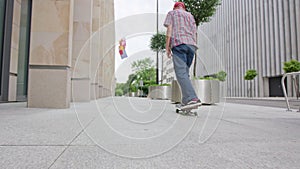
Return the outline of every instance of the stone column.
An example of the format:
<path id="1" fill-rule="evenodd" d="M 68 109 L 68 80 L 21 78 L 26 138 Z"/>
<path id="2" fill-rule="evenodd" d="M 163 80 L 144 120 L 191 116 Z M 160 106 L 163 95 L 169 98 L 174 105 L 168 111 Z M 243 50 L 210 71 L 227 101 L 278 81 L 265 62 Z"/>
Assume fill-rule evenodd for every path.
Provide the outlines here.
<path id="1" fill-rule="evenodd" d="M 99 32 L 100 36 L 100 40 L 99 51 L 100 51 L 99 56 L 99 65 L 97 70 L 98 84 L 98 89 L 97 98 L 101 98 L 105 97 L 104 80 L 105 77 L 104 76 L 105 66 L 104 68 L 105 62 L 105 50 L 104 44 L 105 40 L 104 37 L 106 33 L 105 30 L 106 30 L 107 18 L 106 11 L 109 10 L 107 5 L 107 1 L 103 0 L 99 0 L 100 6 L 100 27 Z"/>
<path id="2" fill-rule="evenodd" d="M 32 19 L 31 32 L 29 72 L 28 93 L 28 107 L 47 108 L 69 108 L 70 104 L 71 80 L 71 71 L 70 71 L 72 56 L 73 17 L 73 8 L 74 4 L 73 0 L 32 0 Z"/>
<path id="3" fill-rule="evenodd" d="M 72 58 L 72 91 L 71 96 L 72 96 L 71 100 L 75 102 L 90 101 L 90 64 L 91 46 L 90 39 L 92 35 L 92 10 L 93 0 L 74 0 L 74 11 L 73 34 L 73 49 L 72 53 L 73 57 Z"/>
<path id="4" fill-rule="evenodd" d="M 90 74 L 91 78 L 90 84 L 91 88 L 90 92 L 91 96 L 91 99 L 97 99 L 98 91 L 98 81 L 97 70 L 99 66 L 100 45 L 100 35 L 99 31 L 100 27 L 100 0 L 93 0 L 93 6 L 92 25 L 92 32 L 93 34 L 91 40 L 92 51 L 91 56 L 91 69 L 90 67 L 91 75 Z"/>
<path id="5" fill-rule="evenodd" d="M 100 40 L 101 46 L 101 57 L 100 55 L 101 61 L 101 65 L 99 73 L 99 81 L 100 86 L 99 84 L 100 97 L 107 97 L 113 95 L 112 90 L 115 77 L 114 73 L 115 69 L 115 34 L 114 13 L 114 1 L 101 0 L 101 6 L 102 6 L 100 15 L 101 17 L 101 31 L 101 36 Z"/>

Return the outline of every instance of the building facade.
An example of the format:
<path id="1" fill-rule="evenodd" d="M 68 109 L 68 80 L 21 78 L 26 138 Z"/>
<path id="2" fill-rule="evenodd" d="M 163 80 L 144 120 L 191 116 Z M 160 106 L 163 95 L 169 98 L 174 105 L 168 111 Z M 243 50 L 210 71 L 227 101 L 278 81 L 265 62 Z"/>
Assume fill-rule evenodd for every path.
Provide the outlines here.
<path id="1" fill-rule="evenodd" d="M 229 97 L 283 97 L 281 79 L 284 73 L 283 67 L 284 62 L 294 59 L 299 61 L 300 49 L 300 1 L 294 0 L 283 0 L 265 1 L 253 0 L 249 1 L 241 0 L 222 0 L 215 14 L 210 21 L 199 26 L 198 35 L 198 43 L 196 77 L 202 77 L 212 75 L 222 71 L 227 73 L 226 87 L 222 94 Z M 171 83 L 171 81 L 176 79 L 172 63 L 164 56 L 163 77 L 163 83 Z M 287 90 L 290 97 L 296 96 L 296 89 L 290 76 L 288 76 L 286 82 Z M 246 71 L 251 69 L 255 69 L 259 75 L 252 81 L 246 81 L 244 78 Z M 190 71 L 190 75 L 193 75 L 193 64 Z"/>
<path id="2" fill-rule="evenodd" d="M 283 96 L 281 82 L 281 78 L 283 74 L 283 63 L 292 59 L 300 60 L 300 1 L 294 0 L 279 0 L 267 1 L 253 0 L 249 1 L 239 0 L 222 0 L 222 4 L 218 9 L 216 14 L 209 23 L 204 24 L 200 27 L 199 40 L 199 56 L 203 62 L 199 65 L 198 74 L 210 74 L 218 72 L 220 70 L 224 70 L 228 73 L 227 84 L 227 96 L 232 97 L 245 97 L 249 96 L 262 97 Z M 250 69 L 257 69 L 258 75 L 253 82 L 244 80 L 245 72 Z M 291 78 L 287 79 L 289 96 L 295 96 L 295 89 L 291 84 Z M 251 86 L 252 90 L 249 90 Z"/>
<path id="3" fill-rule="evenodd" d="M 296 0 L 274 0 L 270 1 L 254 0 L 222 0 L 222 4 L 218 8 L 217 12 L 210 22 L 200 26 L 199 31 L 199 40 L 198 63 L 197 72 L 199 76 L 210 75 L 222 70 L 227 71 L 227 88 L 226 95 L 230 97 L 245 97 L 249 96 L 260 97 L 272 97 L 283 96 L 281 85 L 281 78 L 284 73 L 283 68 L 283 63 L 292 59 L 300 60 L 300 1 Z M 248 69 L 256 69 L 259 75 L 252 81 L 244 81 L 244 75 Z M 295 89 L 292 84 L 291 78 L 287 78 L 288 96 L 295 96 Z"/>
<path id="4" fill-rule="evenodd" d="M 4 0 L 0 0 L 0 72 L 0 90 L 0 102 L 24 101 L 28 101 L 28 107 L 52 108 L 68 108 L 71 101 L 89 101 L 93 99 L 110 96 L 114 93 L 115 78 L 114 77 L 114 67 L 115 63 L 114 58 L 115 35 L 114 18 L 114 0 Z"/>

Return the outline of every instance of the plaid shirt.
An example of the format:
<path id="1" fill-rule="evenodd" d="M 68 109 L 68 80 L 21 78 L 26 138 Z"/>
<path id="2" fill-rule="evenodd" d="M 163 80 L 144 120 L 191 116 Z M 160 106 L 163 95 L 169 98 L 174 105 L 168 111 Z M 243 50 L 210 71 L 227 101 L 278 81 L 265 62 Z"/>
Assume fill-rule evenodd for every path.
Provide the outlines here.
<path id="1" fill-rule="evenodd" d="M 196 34 L 197 30 L 196 25 L 194 18 L 192 14 L 183 10 L 177 9 L 178 10 L 173 10 L 168 13 L 163 26 L 167 27 L 172 24 L 171 46 L 172 47 L 174 47 L 183 44 L 193 45 L 197 48 L 196 38 Z"/>

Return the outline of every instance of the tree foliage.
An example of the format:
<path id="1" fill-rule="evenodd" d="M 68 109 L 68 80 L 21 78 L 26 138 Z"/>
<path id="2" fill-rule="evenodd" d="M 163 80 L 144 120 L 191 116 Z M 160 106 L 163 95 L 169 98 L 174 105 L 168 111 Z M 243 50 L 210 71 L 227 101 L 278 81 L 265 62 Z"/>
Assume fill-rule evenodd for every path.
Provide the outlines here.
<path id="1" fill-rule="evenodd" d="M 116 95 L 118 96 L 121 92 L 117 89 L 121 89 L 123 91 L 123 95 L 130 92 L 136 92 L 138 89 L 143 90 L 143 93 L 146 94 L 148 93 L 148 86 L 156 83 L 156 73 L 154 68 L 152 64 L 153 62 L 154 61 L 149 58 L 147 58 L 143 60 L 139 60 L 132 63 L 132 68 L 134 71 L 134 73 L 129 75 L 127 80 L 126 83 L 122 84 L 117 84 L 116 91 Z M 143 81 L 143 86 L 140 86 L 140 81 Z"/>
<path id="2" fill-rule="evenodd" d="M 136 74 L 130 74 L 128 77 L 128 79 L 126 83 L 126 93 L 131 92 L 136 92 L 137 89 L 136 88 L 134 85 L 135 80 L 136 82 L 137 76 Z"/>
<path id="3" fill-rule="evenodd" d="M 131 84 L 135 86 L 139 86 L 140 85 L 140 81 L 143 81 L 143 87 L 140 87 L 143 89 L 144 93 L 148 93 L 148 86 L 156 83 L 156 71 L 153 64 L 155 62 L 150 58 L 144 58 L 146 59 L 139 60 L 132 63 L 132 69 L 135 73 L 136 77 L 134 81 Z"/>
<path id="4" fill-rule="evenodd" d="M 152 51 L 161 53 L 164 52 L 165 48 L 166 40 L 166 34 L 163 32 L 159 32 L 161 33 L 158 33 L 152 36 L 150 43 L 150 48 Z"/>
<path id="5" fill-rule="evenodd" d="M 126 84 L 124 83 L 117 83 L 116 86 L 115 92 L 115 96 L 122 96 L 126 93 L 124 92 L 129 90 L 126 89 Z"/>
<path id="6" fill-rule="evenodd" d="M 118 88 L 115 90 L 115 96 L 123 96 L 124 93 L 122 89 Z"/>
<path id="7" fill-rule="evenodd" d="M 221 4 L 221 0 L 173 0 L 176 2 L 181 2 L 185 3 L 186 9 L 189 12 L 193 15 L 196 23 L 197 27 L 203 23 L 208 22 L 209 22 L 211 18 L 215 13 L 217 9 L 217 7 Z M 193 74 L 195 78 L 196 77 L 197 59 L 197 53 L 195 53 L 194 66 Z"/>
<path id="8" fill-rule="evenodd" d="M 155 69 L 153 65 L 154 61 L 149 58 L 145 58 L 145 59 L 134 61 L 131 65 L 131 67 L 134 73 L 129 75 L 128 78 L 127 82 L 121 87 L 124 93 L 124 94 L 130 92 L 136 92 L 138 89 L 143 90 L 143 93 L 146 94 L 148 93 L 148 86 L 156 83 L 156 73 Z M 143 86 L 140 86 L 140 81 L 143 81 Z M 118 89 L 118 84 L 117 87 Z"/>
<path id="9" fill-rule="evenodd" d="M 217 7 L 221 4 L 221 0 L 174 0 L 177 2 L 184 2 L 186 7 L 186 10 L 191 13 L 194 17 L 196 22 L 197 27 L 198 26 L 202 23 L 209 22 L 212 15 L 213 16 L 215 14 Z"/>
<path id="10" fill-rule="evenodd" d="M 138 72 L 142 72 L 143 71 L 151 68 L 154 67 L 154 65 L 153 67 L 154 61 L 150 58 L 149 57 L 141 60 L 134 61 L 131 65 L 132 70 L 136 73 Z"/>

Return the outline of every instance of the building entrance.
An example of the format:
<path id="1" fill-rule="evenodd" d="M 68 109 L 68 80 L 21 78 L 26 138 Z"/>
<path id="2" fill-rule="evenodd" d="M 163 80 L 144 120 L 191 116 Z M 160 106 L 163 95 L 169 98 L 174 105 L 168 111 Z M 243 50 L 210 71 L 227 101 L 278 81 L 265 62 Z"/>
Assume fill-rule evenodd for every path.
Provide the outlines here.
<path id="1" fill-rule="evenodd" d="M 270 97 L 284 97 L 284 94 L 282 89 L 281 80 L 282 77 L 272 77 L 270 78 L 269 79 L 269 89 Z M 285 86 L 287 84 L 286 80 L 285 82 Z"/>

